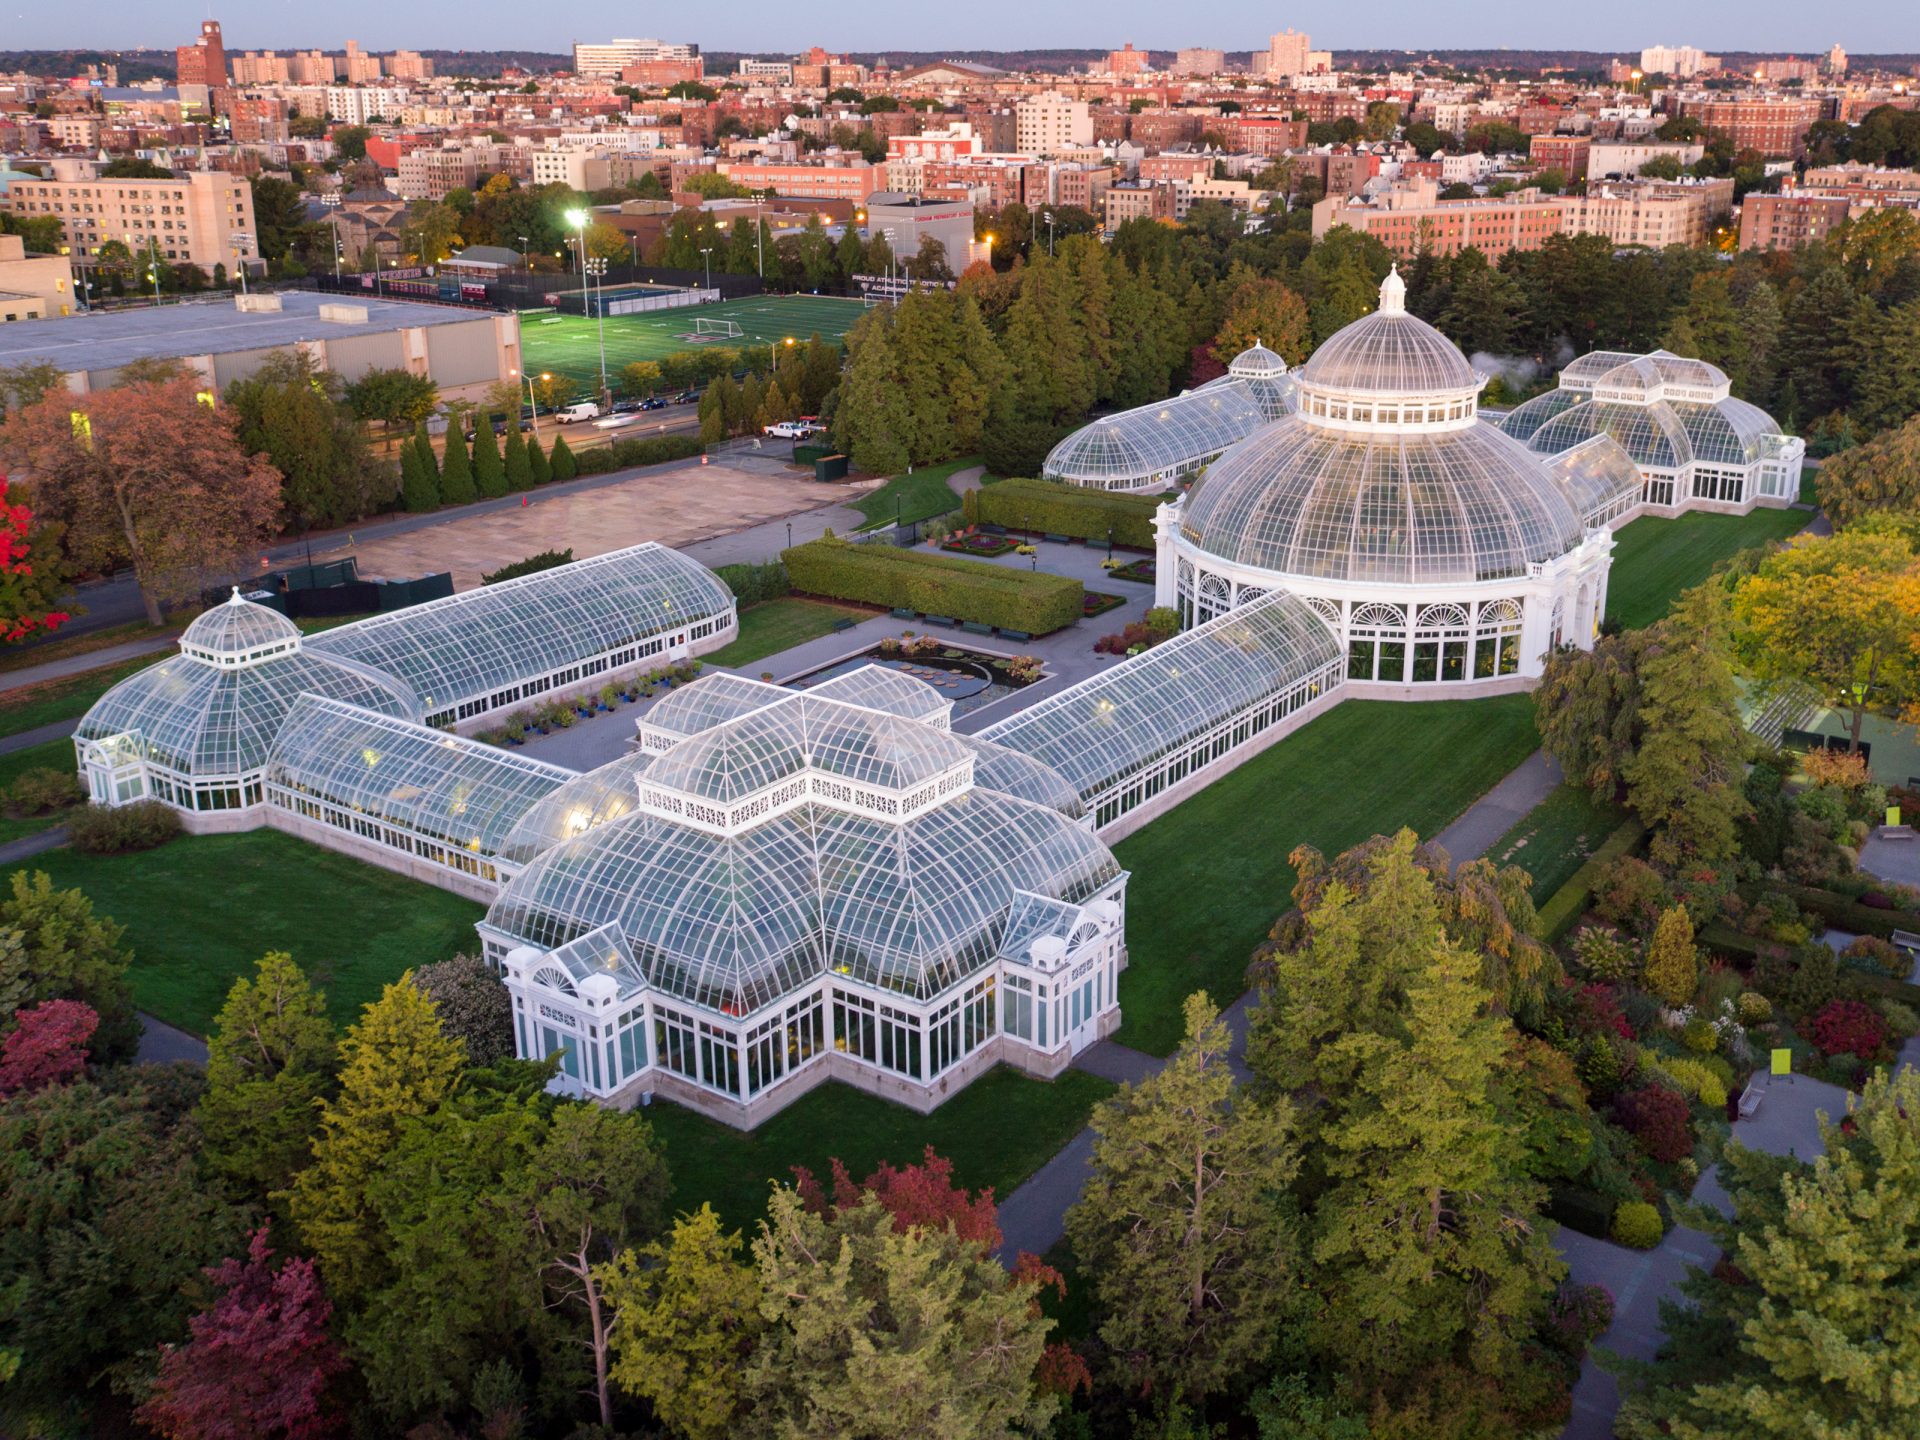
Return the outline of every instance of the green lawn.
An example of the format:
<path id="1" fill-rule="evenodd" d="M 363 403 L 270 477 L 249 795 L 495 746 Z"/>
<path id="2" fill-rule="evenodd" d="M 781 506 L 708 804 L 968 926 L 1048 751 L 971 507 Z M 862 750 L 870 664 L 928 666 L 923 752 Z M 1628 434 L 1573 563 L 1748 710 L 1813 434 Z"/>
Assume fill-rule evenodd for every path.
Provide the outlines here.
<path id="1" fill-rule="evenodd" d="M 18 869 L 46 871 L 57 886 L 82 888 L 100 912 L 122 924 L 135 959 L 128 975 L 138 1007 L 197 1034 L 205 1034 L 232 984 L 268 950 L 288 950 L 326 993 L 334 1021 L 345 1024 L 406 969 L 466 951 L 478 953 L 474 925 L 483 907 L 444 891 L 264 828 L 239 834 L 182 838 L 153 851 L 100 858 L 64 848 L 34 857 Z"/>
<path id="2" fill-rule="evenodd" d="M 1500 864 L 1518 865 L 1534 876 L 1533 899 L 1539 905 L 1556 892 L 1626 818 L 1625 810 L 1613 803 L 1596 801 L 1588 789 L 1562 783 L 1494 845 L 1487 856 Z"/>
<path id="3" fill-rule="evenodd" d="M 867 1176 L 884 1160 L 898 1165 L 918 1161 L 927 1145 L 954 1163 L 956 1182 L 970 1190 L 989 1185 L 1003 1199 L 1084 1127 L 1093 1106 L 1115 1088 L 1108 1082 L 1071 1068 L 1052 1082 L 1034 1080 L 1002 1065 L 958 1092 L 927 1116 L 834 1082 L 814 1091 L 747 1134 L 669 1104 L 656 1105 L 648 1114 L 662 1140 L 674 1181 L 673 1207 L 687 1211 L 709 1201 L 730 1227 L 748 1226 L 763 1215 L 769 1180 L 791 1181 L 791 1167 L 802 1164 L 825 1180 L 832 1157 L 841 1158 L 856 1179 Z"/>
<path id="4" fill-rule="evenodd" d="M 757 603 L 740 612 L 740 634 L 732 643 L 702 658 L 707 664 L 736 668 L 746 666 L 802 643 L 830 633 L 836 621 L 848 618 L 858 621 L 870 618 L 875 612 L 798 597 L 788 597 Z"/>
<path id="5" fill-rule="evenodd" d="M 1706 579 L 1723 561 L 1744 550 L 1788 537 L 1806 526 L 1811 517 L 1802 511 L 1759 509 L 1744 517 L 1696 513 L 1674 518 L 1641 517 L 1619 530 L 1609 583 L 1608 616 L 1627 628 L 1641 628 L 1662 618 L 1678 594 Z"/>
<path id="6" fill-rule="evenodd" d="M 606 318 L 604 332 L 607 373 L 617 383 L 619 370 L 636 361 L 657 361 L 677 352 L 716 347 L 744 349 L 783 344 L 788 337 L 802 344 L 815 334 L 835 342 L 866 312 L 858 299 L 809 296 L 756 296 L 722 303 Z M 521 345 L 529 374 L 551 371 L 567 374 L 589 390 L 598 388 L 601 335 L 600 323 L 592 317 L 528 314 L 521 317 Z M 729 320 L 741 327 L 741 337 L 692 340 L 696 319 Z"/>
<path id="7" fill-rule="evenodd" d="M 0 736 L 14 735 L 57 721 L 79 719 L 114 683 L 167 657 L 172 652 L 163 650 L 125 661 L 0 694 Z"/>
<path id="8" fill-rule="evenodd" d="M 0 756 L 0 792 L 7 790 L 23 774 L 32 769 L 50 768 L 73 774 L 76 768 L 74 747 L 69 740 L 59 739 Z M 0 843 L 5 843 L 37 832 L 59 822 L 59 814 L 17 820 L 0 814 Z"/>
<path id="9" fill-rule="evenodd" d="M 1303 843 L 1333 854 L 1372 836 L 1409 825 L 1424 838 L 1436 834 L 1538 747 L 1530 696 L 1516 695 L 1481 700 L 1424 702 L 1346 701 L 1120 843 L 1115 853 L 1131 874 L 1127 898 L 1130 965 L 1121 977 L 1122 1043 L 1155 1055 L 1171 1054 L 1181 1036 L 1181 1000 L 1192 991 L 1205 988 L 1222 1008 L 1240 994 L 1250 953 L 1287 908 L 1295 877 L 1287 856 Z"/>
<path id="10" fill-rule="evenodd" d="M 965 456 L 938 465 L 926 467 L 893 478 L 880 488 L 850 503 L 866 517 L 867 527 L 894 524 L 897 517 L 901 523 L 911 523 L 956 511 L 961 507 L 961 500 L 947 482 L 956 471 L 980 464 L 979 456 Z"/>

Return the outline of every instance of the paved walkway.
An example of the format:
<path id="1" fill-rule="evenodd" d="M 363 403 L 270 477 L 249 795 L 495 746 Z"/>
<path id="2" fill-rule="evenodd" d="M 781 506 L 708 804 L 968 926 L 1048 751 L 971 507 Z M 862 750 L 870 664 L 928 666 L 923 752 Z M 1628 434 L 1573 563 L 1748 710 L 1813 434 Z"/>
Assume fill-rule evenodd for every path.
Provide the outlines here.
<path id="1" fill-rule="evenodd" d="M 135 1059 L 137 1064 L 165 1064 L 183 1061 L 204 1066 L 208 1057 L 208 1046 L 200 1038 L 160 1020 L 144 1012 L 138 1012 L 143 1028 Z"/>
<path id="2" fill-rule="evenodd" d="M 12 735 L 0 738 L 0 755 L 10 754 L 71 736 L 78 728 L 79 718 L 54 722 Z"/>
<path id="3" fill-rule="evenodd" d="M 1544 750 L 1535 752 L 1435 839 L 1457 861 L 1475 859 L 1485 854 L 1560 784 L 1563 778 L 1558 764 Z"/>
<path id="4" fill-rule="evenodd" d="M 64 825 L 57 825 L 0 845 L 0 868 L 15 864 L 65 844 L 68 838 L 68 831 Z"/>
<path id="5" fill-rule="evenodd" d="M 72 655 L 35 665 L 0 672 L 0 692 L 23 688 L 48 681 L 63 678 L 145 655 L 173 649 L 177 640 L 177 633 L 145 637 Z"/>

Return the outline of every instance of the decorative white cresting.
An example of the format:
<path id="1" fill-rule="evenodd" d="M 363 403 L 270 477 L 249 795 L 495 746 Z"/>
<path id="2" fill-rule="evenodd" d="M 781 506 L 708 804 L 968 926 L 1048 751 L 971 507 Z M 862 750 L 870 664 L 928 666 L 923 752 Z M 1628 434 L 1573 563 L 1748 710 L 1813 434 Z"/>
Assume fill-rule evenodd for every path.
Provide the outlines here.
<path id="1" fill-rule="evenodd" d="M 1397 263 L 1390 268 L 1390 274 L 1381 282 L 1380 293 L 1379 314 L 1406 314 L 1406 284 L 1397 272 Z"/>

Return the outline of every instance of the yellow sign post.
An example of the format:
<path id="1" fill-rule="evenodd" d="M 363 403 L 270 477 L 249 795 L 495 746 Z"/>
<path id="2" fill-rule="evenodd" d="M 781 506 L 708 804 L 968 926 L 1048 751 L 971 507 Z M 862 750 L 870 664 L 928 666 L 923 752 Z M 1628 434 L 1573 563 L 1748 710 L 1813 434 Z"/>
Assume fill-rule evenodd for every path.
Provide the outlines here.
<path id="1" fill-rule="evenodd" d="M 1901 808 L 1897 806 L 1888 806 L 1886 813 L 1886 826 L 1890 828 L 1898 828 L 1901 824 Z"/>
<path id="2" fill-rule="evenodd" d="M 1771 1076 L 1792 1076 L 1792 1051 L 1787 1048 L 1772 1048 L 1771 1053 Z"/>

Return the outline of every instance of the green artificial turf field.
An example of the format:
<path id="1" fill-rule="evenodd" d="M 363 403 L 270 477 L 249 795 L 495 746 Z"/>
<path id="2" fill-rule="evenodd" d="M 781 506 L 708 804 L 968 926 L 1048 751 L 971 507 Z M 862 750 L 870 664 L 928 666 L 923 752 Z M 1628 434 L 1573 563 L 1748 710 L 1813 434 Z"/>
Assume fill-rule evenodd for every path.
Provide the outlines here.
<path id="1" fill-rule="evenodd" d="M 720 347 L 743 349 L 793 340 L 800 345 L 816 333 L 826 340 L 838 340 L 865 311 L 861 301 L 837 297 L 801 296 L 756 296 L 736 300 L 664 311 L 608 317 L 605 322 L 606 365 L 610 377 L 632 362 L 660 359 L 680 351 Z M 525 313 L 521 318 L 522 353 L 528 373 L 556 372 L 569 375 L 584 386 L 597 386 L 600 360 L 600 322 L 590 317 Z M 741 327 L 741 336 L 691 339 L 696 319 L 731 321 Z"/>

